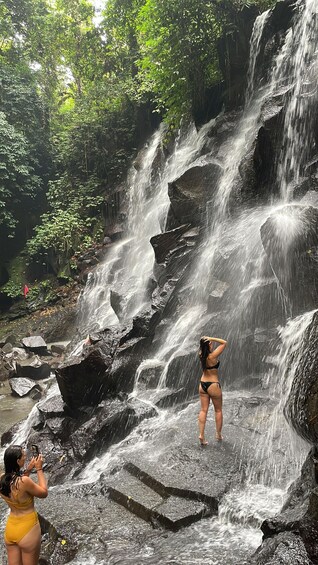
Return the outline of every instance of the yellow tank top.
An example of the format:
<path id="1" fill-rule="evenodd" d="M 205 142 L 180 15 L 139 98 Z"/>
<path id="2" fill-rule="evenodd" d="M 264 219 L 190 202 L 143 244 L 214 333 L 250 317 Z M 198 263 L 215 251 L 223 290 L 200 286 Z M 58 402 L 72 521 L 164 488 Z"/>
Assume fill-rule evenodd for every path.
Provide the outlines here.
<path id="1" fill-rule="evenodd" d="M 35 498 L 30 495 L 29 496 L 26 500 L 22 501 L 14 500 L 11 498 L 4 495 L 1 495 L 6 502 L 11 506 L 14 508 L 19 509 L 24 509 L 33 504 L 34 499 Z"/>

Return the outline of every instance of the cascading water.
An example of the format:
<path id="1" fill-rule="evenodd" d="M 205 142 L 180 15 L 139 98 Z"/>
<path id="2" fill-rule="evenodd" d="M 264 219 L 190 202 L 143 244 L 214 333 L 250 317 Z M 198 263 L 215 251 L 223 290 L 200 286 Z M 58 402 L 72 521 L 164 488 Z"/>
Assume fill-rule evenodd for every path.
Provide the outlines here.
<path id="1" fill-rule="evenodd" d="M 257 59 L 260 52 L 261 40 L 263 33 L 264 28 L 269 16 L 270 12 L 271 11 L 267 10 L 257 18 L 254 24 L 250 41 L 250 51 L 249 66 L 247 76 L 246 103 L 248 105 L 253 95 L 255 88 L 255 75 Z"/>
<path id="2" fill-rule="evenodd" d="M 307 0 L 302 9 L 298 2 L 299 17 L 294 29 L 287 33 L 285 43 L 277 57 L 269 84 L 261 92 L 253 93 L 255 64 L 259 51 L 261 35 L 268 16 L 266 12 L 255 24 L 252 39 L 246 109 L 238 126 L 236 136 L 231 140 L 228 159 L 223 163 L 223 172 L 217 192 L 209 206 L 212 219 L 206 240 L 202 245 L 187 283 L 188 295 L 187 308 L 168 329 L 154 360 L 144 361 L 144 365 L 157 362 L 165 364 L 159 384 L 159 388 L 164 386 L 169 365 L 179 352 L 194 349 L 197 344 L 200 330 L 207 326 L 206 300 L 211 279 L 208 273 L 213 273 L 213 278 L 222 279 L 224 272 L 220 256 L 229 258 L 228 269 L 232 271 L 227 309 L 231 313 L 226 316 L 227 337 L 239 353 L 235 358 L 238 363 L 245 359 L 240 343 L 240 337 L 251 328 L 259 326 L 264 329 L 268 307 L 266 296 L 260 301 L 260 287 L 273 286 L 278 318 L 281 324 L 288 314 L 288 304 L 274 274 L 269 275 L 259 231 L 268 216 L 273 212 L 281 213 L 281 239 L 287 250 L 291 240 L 300 228 L 295 218 L 281 204 L 292 197 L 292 187 L 300 181 L 302 168 L 311 142 L 310 129 L 312 108 L 317 96 L 317 83 L 312 80 L 317 64 L 318 35 L 317 30 L 317 3 Z M 309 312 L 279 327 L 274 342 L 268 345 L 267 357 L 272 363 L 280 343 L 280 352 L 276 356 L 274 368 L 266 371 L 265 358 L 262 382 L 268 396 L 276 406 L 271 416 L 266 441 L 263 439 L 250 463 L 248 471 L 244 471 L 246 486 L 230 493 L 223 499 L 219 514 L 220 523 L 229 524 L 237 522 L 259 526 L 262 520 L 280 510 L 289 483 L 298 475 L 308 447 L 288 426 L 283 416 L 283 410 L 298 361 L 295 351 L 301 352 L 302 339 L 314 313 Z M 287 99 L 284 127 L 284 141 L 278 171 L 281 201 L 273 206 L 245 210 L 233 217 L 228 217 L 228 204 L 235 188 L 240 164 L 250 148 L 257 132 L 262 104 L 266 97 L 283 90 Z M 293 364 L 290 368 L 288 360 L 293 356 Z"/>
<path id="3" fill-rule="evenodd" d="M 185 171 L 188 165 L 198 157 L 207 137 L 208 132 L 211 127 L 211 122 L 201 128 L 199 133 L 193 124 L 184 132 L 180 133 L 176 140 L 172 155 L 165 161 L 162 171 L 158 165 L 158 173 L 154 175 L 154 161 L 162 151 L 161 145 L 165 132 L 165 128 L 160 128 L 152 137 L 143 155 L 142 164 L 138 170 L 132 167 L 128 174 L 129 198 L 129 215 L 127 223 L 127 237 L 115 245 L 110 251 L 102 265 L 89 275 L 86 287 L 80 300 L 79 321 L 79 328 L 84 327 L 85 331 L 95 329 L 101 329 L 109 325 L 118 323 L 118 319 L 110 303 L 110 292 L 112 288 L 124 295 L 121 315 L 123 319 L 132 317 L 148 302 L 147 295 L 147 289 L 154 262 L 154 254 L 150 241 L 151 237 L 161 232 L 164 227 L 169 204 L 168 191 L 168 183 L 177 178 Z"/>
<path id="4" fill-rule="evenodd" d="M 288 101 L 285 114 L 284 127 L 284 140 L 278 170 L 278 180 L 280 184 L 282 200 L 288 200 L 292 198 L 294 189 L 301 181 L 305 161 L 309 150 L 313 143 L 312 118 L 318 102 L 318 90 L 317 86 L 318 70 L 318 5 L 316 0 L 307 0 L 303 2 L 298 2 L 297 7 L 301 13 L 293 33 L 289 34 L 286 56 L 282 64 L 283 79 L 287 80 L 287 97 Z"/>

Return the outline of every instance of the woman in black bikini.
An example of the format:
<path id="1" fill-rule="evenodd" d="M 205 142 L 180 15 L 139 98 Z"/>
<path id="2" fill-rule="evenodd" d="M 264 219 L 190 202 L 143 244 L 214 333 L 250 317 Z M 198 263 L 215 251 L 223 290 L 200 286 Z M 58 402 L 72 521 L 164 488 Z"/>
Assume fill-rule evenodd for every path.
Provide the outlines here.
<path id="1" fill-rule="evenodd" d="M 216 433 L 216 440 L 222 440 L 223 438 L 221 434 L 223 421 L 222 406 L 222 392 L 218 377 L 218 368 L 220 364 L 218 357 L 223 353 L 228 341 L 218 338 L 203 336 L 200 340 L 200 347 L 199 354 L 203 371 L 200 382 L 199 389 L 201 408 L 198 419 L 199 423 L 199 439 L 202 446 L 208 445 L 204 434 L 208 410 L 211 399 L 213 404 L 215 413 Z M 220 344 L 214 349 L 214 343 Z"/>

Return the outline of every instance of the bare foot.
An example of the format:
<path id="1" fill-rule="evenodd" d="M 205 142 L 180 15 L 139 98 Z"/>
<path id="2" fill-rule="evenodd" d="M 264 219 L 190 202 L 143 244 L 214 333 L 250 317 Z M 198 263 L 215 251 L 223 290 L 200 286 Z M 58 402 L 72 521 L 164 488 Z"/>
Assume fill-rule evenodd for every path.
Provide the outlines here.
<path id="1" fill-rule="evenodd" d="M 207 443 L 209 442 L 205 441 L 205 439 L 199 436 L 200 445 L 203 446 L 205 446 L 209 444 Z"/>
<path id="2" fill-rule="evenodd" d="M 221 441 L 223 440 L 223 437 L 220 432 L 216 432 L 216 440 Z"/>

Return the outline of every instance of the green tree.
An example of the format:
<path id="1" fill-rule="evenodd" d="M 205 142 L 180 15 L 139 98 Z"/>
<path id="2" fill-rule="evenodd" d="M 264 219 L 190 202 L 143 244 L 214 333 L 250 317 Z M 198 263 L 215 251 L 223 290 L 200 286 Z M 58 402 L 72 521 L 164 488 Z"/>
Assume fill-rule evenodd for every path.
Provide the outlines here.
<path id="1" fill-rule="evenodd" d="M 182 115 L 186 114 L 191 115 L 191 110 L 201 103 L 206 89 L 221 79 L 216 49 L 216 42 L 222 31 L 215 17 L 213 4 L 208 0 L 147 0 L 139 13 L 137 24 L 138 39 L 140 47 L 141 55 L 139 62 L 142 89 L 153 93 L 159 109 L 168 111 L 168 120 L 176 124 Z"/>
<path id="2" fill-rule="evenodd" d="M 30 149 L 27 140 L 21 133 L 16 131 L 15 127 L 8 122 L 4 113 L 0 111 L 0 220 L 1 236 L 13 237 L 19 220 L 23 217 L 40 188 L 41 184 L 40 178 L 34 173 L 34 168 L 30 162 Z"/>

